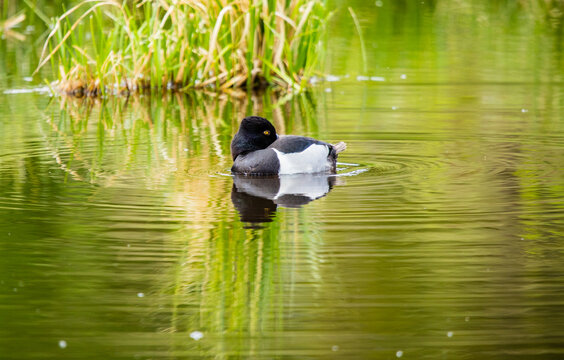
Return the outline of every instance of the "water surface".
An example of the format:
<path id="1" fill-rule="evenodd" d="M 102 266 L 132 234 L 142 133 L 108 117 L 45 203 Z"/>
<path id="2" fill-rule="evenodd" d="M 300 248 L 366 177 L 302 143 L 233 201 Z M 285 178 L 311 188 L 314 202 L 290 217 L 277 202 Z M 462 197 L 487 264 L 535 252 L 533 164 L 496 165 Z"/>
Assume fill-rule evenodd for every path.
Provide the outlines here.
<path id="1" fill-rule="evenodd" d="M 439 1 L 419 6 L 353 3 L 363 26 L 368 52 L 366 63 L 358 53 L 358 38 L 345 7 L 351 4 L 336 4 L 327 67 L 332 77 L 315 85 L 313 91 L 287 99 L 268 92 L 243 98 L 198 94 L 107 99 L 100 101 L 52 98 L 40 92 L 14 91 L 41 86 L 26 79 L 26 61 L 17 70 L 6 66 L 0 80 L 0 359 L 190 359 L 194 358 L 311 359 L 437 359 L 564 358 L 564 95 L 560 27 L 542 27 L 534 17 L 507 6 L 448 6 Z M 242 117 L 252 114 L 269 117 L 281 133 L 313 136 L 330 142 L 345 141 L 349 147 L 340 157 L 339 176 L 299 180 L 312 185 L 309 198 L 293 195 L 293 179 L 271 179 L 256 183 L 227 176 L 231 163 L 229 143 Z M 3 65 L 19 58 L 17 44 L 4 41 Z"/>

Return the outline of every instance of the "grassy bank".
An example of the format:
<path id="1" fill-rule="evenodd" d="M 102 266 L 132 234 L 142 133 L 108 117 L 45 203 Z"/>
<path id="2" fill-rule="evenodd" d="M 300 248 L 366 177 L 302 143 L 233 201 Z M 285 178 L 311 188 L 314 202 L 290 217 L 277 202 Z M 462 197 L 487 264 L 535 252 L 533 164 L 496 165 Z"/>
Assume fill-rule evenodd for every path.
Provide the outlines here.
<path id="1" fill-rule="evenodd" d="M 318 66 L 323 53 L 322 37 L 328 13 L 322 0 L 298 0 L 276 1 L 270 0 L 198 1 L 186 0 L 136 1 L 90 0 L 79 3 L 58 17 L 44 47 L 39 68 L 51 62 L 59 90 L 77 95 L 98 95 L 102 93 L 130 93 L 149 89 L 178 90 L 193 88 L 212 88 L 224 90 L 232 88 L 255 88 L 270 85 L 287 89 L 302 89 Z"/>

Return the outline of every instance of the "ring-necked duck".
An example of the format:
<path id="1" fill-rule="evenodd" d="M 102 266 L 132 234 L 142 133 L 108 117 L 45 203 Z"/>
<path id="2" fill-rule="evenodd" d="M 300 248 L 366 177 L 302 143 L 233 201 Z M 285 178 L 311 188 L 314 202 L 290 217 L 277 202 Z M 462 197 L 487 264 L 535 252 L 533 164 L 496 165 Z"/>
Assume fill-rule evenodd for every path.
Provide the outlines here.
<path id="1" fill-rule="evenodd" d="M 238 174 L 262 175 L 279 174 L 316 173 L 336 172 L 337 155 L 346 149 L 346 145 L 343 141 L 333 145 L 309 137 L 286 135 L 288 136 L 278 136 L 274 127 L 267 119 L 256 116 L 243 118 L 239 129 L 231 143 L 231 151 L 234 163 L 231 172 Z"/>

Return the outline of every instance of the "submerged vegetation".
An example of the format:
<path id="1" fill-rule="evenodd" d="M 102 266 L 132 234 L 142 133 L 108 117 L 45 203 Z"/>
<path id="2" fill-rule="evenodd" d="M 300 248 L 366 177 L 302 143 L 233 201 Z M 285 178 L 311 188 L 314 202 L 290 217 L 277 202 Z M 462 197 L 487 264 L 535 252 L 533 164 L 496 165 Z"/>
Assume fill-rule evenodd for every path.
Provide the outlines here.
<path id="1" fill-rule="evenodd" d="M 58 80 L 58 90 L 80 96 L 85 95 L 95 96 L 104 93 L 129 93 L 151 89 L 178 90 L 193 88 L 211 88 L 223 90 L 238 88 L 250 89 L 270 85 L 293 90 L 302 89 L 316 69 L 323 54 L 322 38 L 327 17 L 327 10 L 322 0 L 290 0 L 284 1 L 262 0 L 207 1 L 181 0 L 141 1 L 90 0 L 79 3 L 58 17 L 46 41 L 38 68 L 50 63 Z"/>

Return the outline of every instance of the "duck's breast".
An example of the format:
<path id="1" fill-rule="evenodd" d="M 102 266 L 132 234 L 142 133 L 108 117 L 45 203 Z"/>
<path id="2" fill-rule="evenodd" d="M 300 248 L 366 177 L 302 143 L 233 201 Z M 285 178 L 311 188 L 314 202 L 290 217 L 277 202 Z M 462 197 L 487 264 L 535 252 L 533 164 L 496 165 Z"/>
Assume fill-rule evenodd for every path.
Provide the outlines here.
<path id="1" fill-rule="evenodd" d="M 278 157 L 275 151 L 271 149 L 264 149 L 251 152 L 244 155 L 239 155 L 235 160 L 231 170 L 233 173 L 242 174 L 267 175 L 278 174 L 279 166 L 279 162 Z"/>

